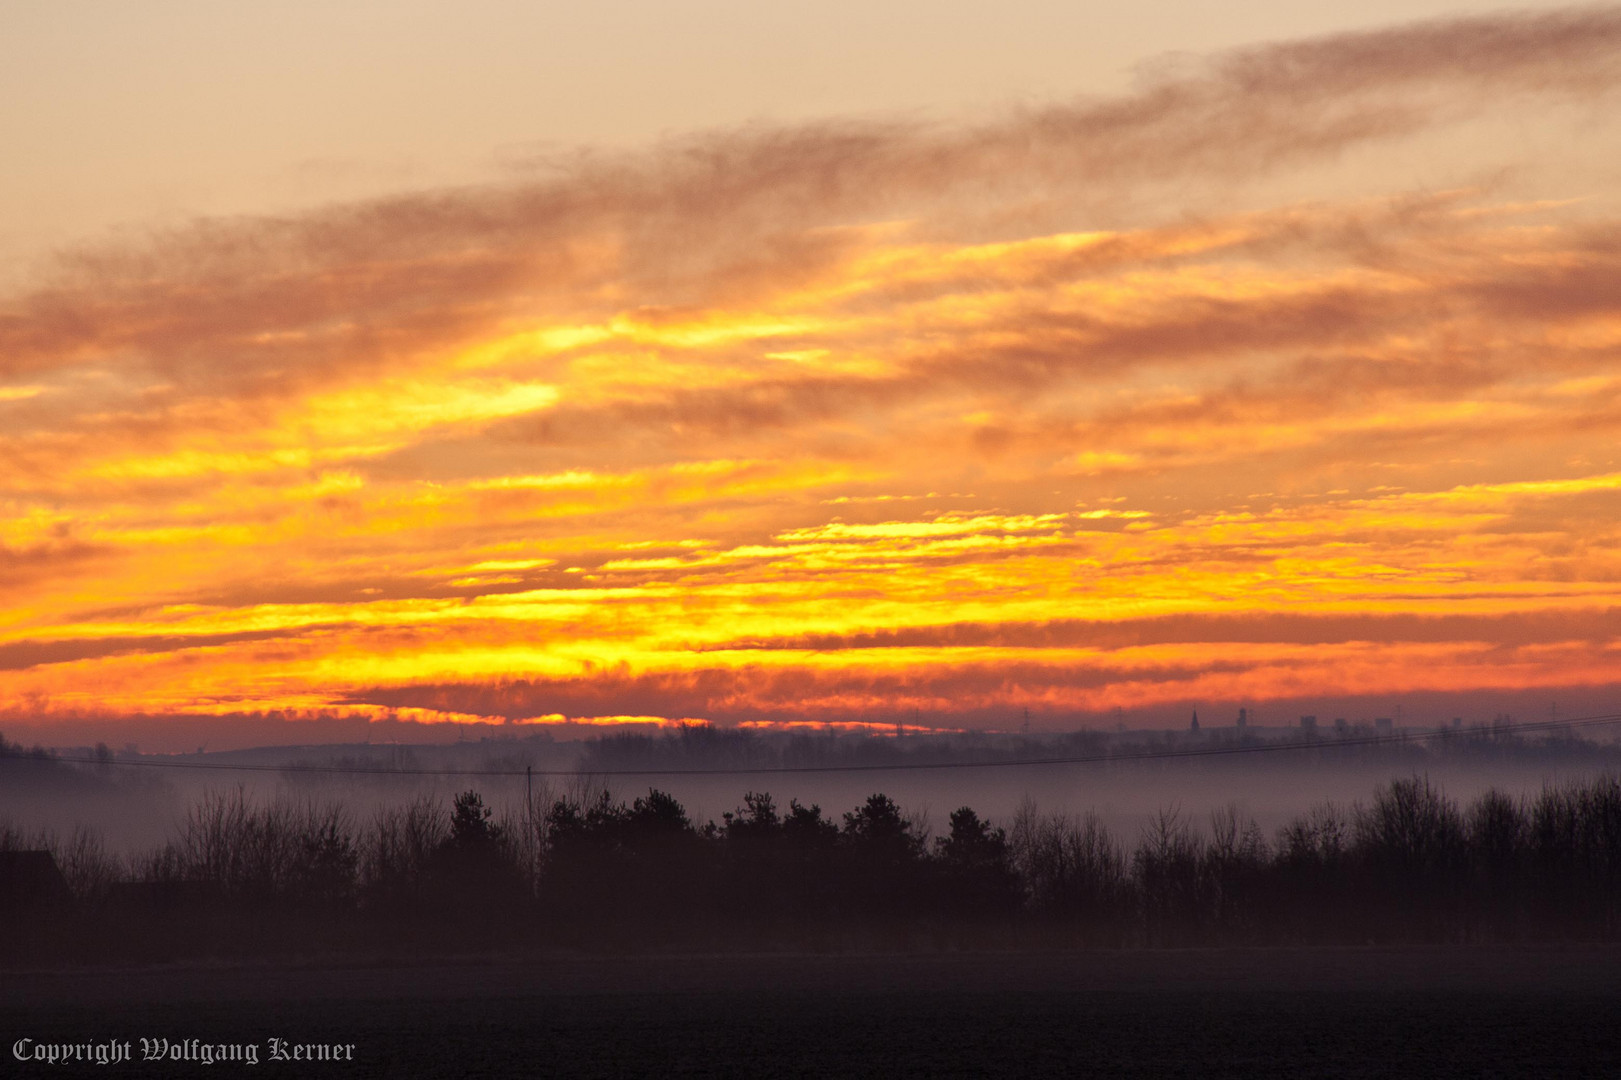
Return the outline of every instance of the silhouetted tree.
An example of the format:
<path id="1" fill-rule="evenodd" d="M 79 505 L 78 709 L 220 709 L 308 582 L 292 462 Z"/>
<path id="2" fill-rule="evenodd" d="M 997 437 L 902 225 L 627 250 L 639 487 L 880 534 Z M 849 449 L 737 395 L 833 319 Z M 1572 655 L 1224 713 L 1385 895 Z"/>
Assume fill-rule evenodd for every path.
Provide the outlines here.
<path id="1" fill-rule="evenodd" d="M 448 833 L 433 854 L 429 869 L 433 902 L 468 915 L 486 916 L 515 909 L 524 898 L 525 881 L 519 856 L 510 843 L 506 830 L 492 822 L 492 812 L 476 791 L 470 790 L 454 798 Z"/>
<path id="2" fill-rule="evenodd" d="M 921 870 L 924 844 L 892 799 L 882 794 L 872 794 L 863 805 L 844 815 L 844 824 L 840 836 L 839 890 L 856 914 L 873 915 L 915 914 L 929 910 L 930 899 Z"/>
<path id="3" fill-rule="evenodd" d="M 1545 788 L 1531 804 L 1529 825 L 1531 856 L 1537 881 L 1539 920 L 1545 925 L 1559 925 L 1581 934 L 1613 935 L 1621 926 L 1621 782 L 1611 775 L 1584 784 Z"/>
<path id="4" fill-rule="evenodd" d="M 611 922 L 625 934 L 661 936 L 674 932 L 680 924 L 696 921 L 714 887 L 705 837 L 695 830 L 680 803 L 671 795 L 654 789 L 628 806 L 613 802 L 607 791 L 586 808 L 567 800 L 558 800 L 548 812 L 546 822 L 547 846 L 541 877 L 544 897 L 552 911 L 580 925 Z"/>
<path id="5" fill-rule="evenodd" d="M 1080 933 L 1084 939 L 1102 943 L 1117 940 L 1130 902 L 1125 853 L 1093 813 L 1075 821 L 1065 814 L 1041 814 L 1034 802 L 1026 798 L 1015 815 L 1010 843 L 1031 913 L 1049 923 L 1062 923 L 1070 934 Z"/>
<path id="6" fill-rule="evenodd" d="M 454 798 L 450 829 L 447 843 L 452 848 L 471 851 L 492 849 L 504 840 L 504 830 L 491 822 L 492 810 L 484 804 L 480 793 L 470 790 Z"/>
<path id="7" fill-rule="evenodd" d="M 1345 814 L 1336 804 L 1322 802 L 1279 829 L 1261 919 L 1282 940 L 1364 939 L 1361 923 L 1365 917 L 1349 883 L 1351 827 Z"/>
<path id="8" fill-rule="evenodd" d="M 1211 836 L 1201 859 L 1201 904 L 1206 910 L 1206 917 L 1213 932 L 1223 939 L 1248 939 L 1260 933 L 1260 901 L 1265 892 L 1264 880 L 1269 869 L 1269 849 L 1255 821 L 1241 818 L 1236 808 L 1232 805 L 1211 814 Z"/>
<path id="9" fill-rule="evenodd" d="M 819 806 L 815 804 L 806 807 L 791 799 L 789 812 L 785 817 L 782 824 L 783 835 L 791 846 L 803 851 L 830 850 L 837 840 L 838 828 L 833 822 L 823 817 Z"/>
<path id="10" fill-rule="evenodd" d="M 980 917 L 1013 912 L 1019 904 L 1022 890 L 1004 830 L 992 827 L 965 805 L 950 814 L 950 835 L 937 841 L 944 904 L 957 915 Z"/>
<path id="11" fill-rule="evenodd" d="M 1422 776 L 1391 781 L 1376 792 L 1372 806 L 1359 809 L 1355 817 L 1355 853 L 1365 872 L 1376 903 L 1385 912 L 1381 933 L 1400 932 L 1428 939 L 1450 937 L 1460 924 L 1460 904 L 1464 891 L 1464 869 L 1467 863 L 1463 822 L 1455 804 Z"/>
<path id="12" fill-rule="evenodd" d="M 436 801 L 427 796 L 420 796 L 403 806 L 378 809 L 360 845 L 360 889 L 363 903 L 375 910 L 402 915 L 419 905 L 428 886 L 429 869 L 441 845 L 449 838 L 449 824 Z"/>
<path id="13" fill-rule="evenodd" d="M 1152 944 L 1182 944 L 1197 939 L 1197 927 L 1209 913 L 1201 893 L 1200 849 L 1189 825 L 1176 808 L 1161 811 L 1145 829 L 1132 861 L 1133 876 L 1139 892 L 1145 929 Z"/>
<path id="14" fill-rule="evenodd" d="M 342 813 L 335 806 L 320 816 L 312 814 L 300 838 L 300 851 L 291 876 L 290 889 L 302 904 L 333 912 L 351 906 L 357 894 L 359 851 Z"/>
<path id="15" fill-rule="evenodd" d="M 1469 890 L 1475 926 L 1470 929 L 1473 935 L 1487 933 L 1515 935 L 1525 913 L 1528 860 L 1529 821 L 1519 801 L 1494 788 L 1481 795 L 1470 807 L 1465 820 L 1466 840 L 1473 878 Z"/>
<path id="16" fill-rule="evenodd" d="M 774 801 L 769 793 L 747 792 L 743 798 L 744 807 L 723 814 L 723 834 L 728 843 L 743 845 L 769 846 L 775 842 L 782 827 L 782 821 L 776 809 Z"/>

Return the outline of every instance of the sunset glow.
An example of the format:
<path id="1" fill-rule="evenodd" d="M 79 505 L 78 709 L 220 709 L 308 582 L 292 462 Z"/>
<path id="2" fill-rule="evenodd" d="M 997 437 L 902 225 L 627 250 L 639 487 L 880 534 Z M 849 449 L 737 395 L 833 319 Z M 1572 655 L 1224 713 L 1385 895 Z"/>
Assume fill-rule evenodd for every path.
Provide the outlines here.
<path id="1" fill-rule="evenodd" d="M 690 721 L 828 729 L 1013 729 L 1026 708 L 1039 728 L 1185 722 L 1185 708 L 1285 714 L 1320 701 L 1383 715 L 1404 699 L 1423 715 L 1615 701 L 1621 678 L 1621 135 L 1621 16 L 1613 8 L 1415 24 L 1219 53 L 1144 76 L 1135 90 L 967 122 L 850 120 L 713 133 L 579 159 L 543 177 L 353 202 L 286 216 L 219 219 L 65 253 L 0 304 L 0 713 L 5 728 L 118 721 L 140 739 L 173 717 L 265 718 L 544 725 Z"/>

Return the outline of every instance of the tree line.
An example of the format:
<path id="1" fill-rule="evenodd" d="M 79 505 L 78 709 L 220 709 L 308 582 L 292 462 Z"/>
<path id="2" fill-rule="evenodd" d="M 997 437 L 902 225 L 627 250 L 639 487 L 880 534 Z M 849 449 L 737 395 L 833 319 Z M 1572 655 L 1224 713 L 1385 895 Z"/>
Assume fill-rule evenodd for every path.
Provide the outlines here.
<path id="1" fill-rule="evenodd" d="M 1386 783 L 1364 804 L 1315 806 L 1271 835 L 1230 807 L 1199 823 L 1174 810 L 1162 811 L 1129 846 L 1092 816 L 1044 812 L 1028 800 L 1005 826 L 988 822 L 967 806 L 952 812 L 940 836 L 881 793 L 835 818 L 816 807 L 752 792 L 718 822 L 695 823 L 674 796 L 656 789 L 625 802 L 602 791 L 559 797 L 499 818 L 473 790 L 445 804 L 426 796 L 356 821 L 340 805 L 250 799 L 242 789 L 211 792 L 194 804 L 170 843 L 130 859 L 114 858 L 89 831 L 33 836 L 0 825 L 0 850 L 52 849 L 74 900 L 49 911 L 23 912 L 6 936 L 14 954 L 26 939 L 77 940 L 88 950 L 142 939 L 158 949 L 229 948 L 246 934 L 249 948 L 512 943 L 589 947 L 999 947 L 1053 944 L 1102 946 L 1613 939 L 1621 934 L 1621 781 L 1612 775 L 1548 788 L 1525 800 L 1491 790 L 1463 806 L 1420 775 Z M 30 938 L 27 926 L 58 932 Z"/>

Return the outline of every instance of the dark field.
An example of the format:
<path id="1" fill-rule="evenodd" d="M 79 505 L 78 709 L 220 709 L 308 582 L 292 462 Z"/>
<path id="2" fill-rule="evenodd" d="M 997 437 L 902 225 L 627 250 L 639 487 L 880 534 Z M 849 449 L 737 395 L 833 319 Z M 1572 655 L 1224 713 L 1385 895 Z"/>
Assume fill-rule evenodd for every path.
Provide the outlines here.
<path id="1" fill-rule="evenodd" d="M 446 1077 L 511 1076 L 1347 1076 L 1610 1076 L 1621 1074 L 1621 949 L 1574 947 L 1522 948 L 1271 949 L 871 956 L 572 956 L 405 965 L 188 967 L 5 973 L 0 979 L 0 1024 L 9 1076 L 255 1074 Z M 24 1037 L 46 1042 L 132 1041 L 134 1062 L 73 1067 L 15 1060 L 12 1043 Z M 142 1036 L 259 1045 L 259 1066 L 140 1061 Z M 271 1036 L 297 1043 L 354 1043 L 356 1061 L 303 1064 L 265 1060 Z"/>

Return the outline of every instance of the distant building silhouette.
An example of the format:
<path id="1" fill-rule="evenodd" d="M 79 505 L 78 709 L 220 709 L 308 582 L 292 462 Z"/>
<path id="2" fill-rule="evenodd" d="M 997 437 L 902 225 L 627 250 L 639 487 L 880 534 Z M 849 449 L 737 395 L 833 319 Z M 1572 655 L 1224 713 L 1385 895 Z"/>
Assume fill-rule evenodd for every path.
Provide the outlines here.
<path id="1" fill-rule="evenodd" d="M 1347 719 L 1343 717 L 1334 718 L 1333 727 L 1337 734 L 1343 734 L 1347 733 L 1349 725 Z"/>
<path id="2" fill-rule="evenodd" d="M 1196 709 L 1192 715 L 1190 726 L 1190 731 L 1195 732 L 1199 731 L 1200 727 Z"/>
<path id="3" fill-rule="evenodd" d="M 71 903 L 70 890 L 51 852 L 47 850 L 0 851 L 0 912 L 61 907 Z"/>
<path id="4" fill-rule="evenodd" d="M 1239 710 L 1236 726 L 1240 729 L 1246 728 L 1248 719 L 1247 714 L 1247 709 L 1242 706 Z"/>
<path id="5" fill-rule="evenodd" d="M 1314 733 L 1317 726 L 1317 717 L 1314 715 L 1304 715 L 1300 717 L 1300 727 L 1304 732 Z"/>

